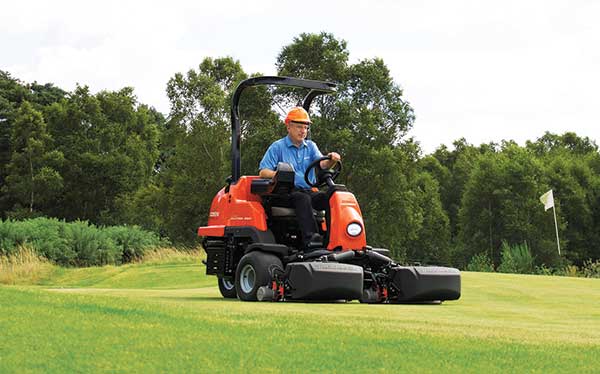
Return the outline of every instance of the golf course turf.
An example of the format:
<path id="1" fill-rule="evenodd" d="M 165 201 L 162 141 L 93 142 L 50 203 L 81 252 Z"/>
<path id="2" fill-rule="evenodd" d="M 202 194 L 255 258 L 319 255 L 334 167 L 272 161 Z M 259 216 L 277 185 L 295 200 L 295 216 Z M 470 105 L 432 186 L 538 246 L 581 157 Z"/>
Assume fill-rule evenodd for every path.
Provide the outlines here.
<path id="1" fill-rule="evenodd" d="M 462 274 L 463 290 L 461 300 L 435 305 L 369 305 L 357 303 L 254 303 L 221 299 L 214 277 L 205 277 L 203 266 L 192 263 L 178 263 L 80 269 L 59 269 L 36 285 L 0 286 L 0 373 L 44 372 L 274 372 L 428 372 L 597 372 L 600 367 L 600 279 L 592 279 L 466 272 Z"/>

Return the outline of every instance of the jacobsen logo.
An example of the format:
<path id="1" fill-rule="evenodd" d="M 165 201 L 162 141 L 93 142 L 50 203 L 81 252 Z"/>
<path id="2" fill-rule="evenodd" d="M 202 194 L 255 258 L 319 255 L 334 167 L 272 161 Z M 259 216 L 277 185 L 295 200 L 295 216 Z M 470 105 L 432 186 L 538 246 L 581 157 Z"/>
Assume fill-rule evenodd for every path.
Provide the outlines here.
<path id="1" fill-rule="evenodd" d="M 212 211 L 209 213 L 209 217 L 214 218 L 219 217 L 219 212 L 217 211 Z"/>
<path id="2" fill-rule="evenodd" d="M 415 269 L 419 274 L 424 275 L 445 274 L 460 274 L 460 271 L 456 269 L 452 268 L 440 267 L 415 267 Z"/>
<path id="3" fill-rule="evenodd" d="M 323 271 L 350 272 L 348 273 L 362 272 L 362 270 L 359 266 L 346 264 L 334 263 L 314 262 L 310 264 L 314 270 Z"/>

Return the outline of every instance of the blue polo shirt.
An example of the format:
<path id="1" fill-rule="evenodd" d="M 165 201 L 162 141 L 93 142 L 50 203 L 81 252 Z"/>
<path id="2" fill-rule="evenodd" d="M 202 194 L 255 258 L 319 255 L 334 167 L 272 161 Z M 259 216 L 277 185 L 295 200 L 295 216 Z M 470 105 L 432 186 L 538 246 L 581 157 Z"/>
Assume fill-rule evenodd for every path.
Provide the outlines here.
<path id="1" fill-rule="evenodd" d="M 309 165 L 315 160 L 323 156 L 322 155 L 316 144 L 310 140 L 304 140 L 302 144 L 298 147 L 293 144 L 289 136 L 287 136 L 272 143 L 263 157 L 259 165 L 259 170 L 265 169 L 276 170 L 278 162 L 283 162 L 291 164 L 295 171 L 295 187 L 299 189 L 308 189 L 311 187 L 306 184 L 304 178 L 304 174 Z M 313 170 L 308 177 L 314 183 L 315 179 Z"/>

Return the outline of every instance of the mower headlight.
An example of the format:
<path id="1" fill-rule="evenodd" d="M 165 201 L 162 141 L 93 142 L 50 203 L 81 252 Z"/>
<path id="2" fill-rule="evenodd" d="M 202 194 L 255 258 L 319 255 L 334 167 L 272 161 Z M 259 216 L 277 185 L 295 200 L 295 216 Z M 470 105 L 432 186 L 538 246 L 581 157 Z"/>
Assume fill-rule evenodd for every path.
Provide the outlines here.
<path id="1" fill-rule="evenodd" d="M 359 223 L 353 222 L 355 223 L 350 223 L 347 227 L 347 232 L 349 236 L 355 237 L 361 234 L 362 232 L 362 227 Z"/>

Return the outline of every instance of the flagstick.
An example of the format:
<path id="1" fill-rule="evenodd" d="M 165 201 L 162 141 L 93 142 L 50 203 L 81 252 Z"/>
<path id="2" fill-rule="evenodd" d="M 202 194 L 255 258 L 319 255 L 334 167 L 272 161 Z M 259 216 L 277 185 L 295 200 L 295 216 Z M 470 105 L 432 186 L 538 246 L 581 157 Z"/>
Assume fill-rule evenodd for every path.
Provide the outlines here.
<path id="1" fill-rule="evenodd" d="M 560 248 L 559 238 L 557 224 L 557 222 L 555 210 L 554 204 L 553 206 L 554 219 L 555 223 L 556 235 L 558 250 L 559 256 L 561 255 Z"/>

